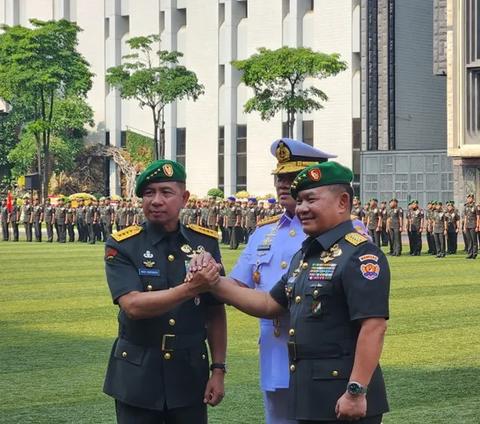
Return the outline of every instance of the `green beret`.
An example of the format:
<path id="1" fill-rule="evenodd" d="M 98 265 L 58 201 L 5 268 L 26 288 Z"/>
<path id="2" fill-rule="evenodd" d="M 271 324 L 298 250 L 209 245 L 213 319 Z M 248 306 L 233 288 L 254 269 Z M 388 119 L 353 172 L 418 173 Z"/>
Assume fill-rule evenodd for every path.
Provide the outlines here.
<path id="1" fill-rule="evenodd" d="M 378 202 L 378 199 L 376 198 L 371 198 L 370 201 L 373 201 Z"/>
<path id="2" fill-rule="evenodd" d="M 442 202 L 441 201 L 437 201 L 436 204 L 437 205 L 442 205 Z"/>
<path id="3" fill-rule="evenodd" d="M 180 163 L 164 159 L 153 162 L 138 178 L 136 185 L 136 192 L 137 197 L 143 197 L 143 192 L 147 184 L 155 182 L 186 182 L 186 173 L 184 168 Z"/>
<path id="4" fill-rule="evenodd" d="M 360 201 L 360 197 L 358 196 L 354 196 L 353 200 L 354 199 Z"/>
<path id="5" fill-rule="evenodd" d="M 398 200 L 396 198 L 392 198 L 390 201 L 390 202 L 394 201 L 394 202 L 398 203 Z"/>
<path id="6" fill-rule="evenodd" d="M 411 204 L 417 204 L 420 202 L 416 199 L 412 199 L 411 202 Z"/>
<path id="7" fill-rule="evenodd" d="M 470 197 L 474 198 L 474 194 L 470 193 L 466 196 L 469 197 Z"/>
<path id="8" fill-rule="evenodd" d="M 348 168 L 336 162 L 322 162 L 324 163 L 314 164 L 301 171 L 297 176 L 293 182 L 290 189 L 291 196 L 296 200 L 298 192 L 308 189 L 324 186 L 339 184 L 345 184 L 350 185 L 353 180 L 353 172 Z"/>
<path id="9" fill-rule="evenodd" d="M 412 200 L 410 200 L 407 204 L 408 205 L 410 205 L 415 202 Z"/>

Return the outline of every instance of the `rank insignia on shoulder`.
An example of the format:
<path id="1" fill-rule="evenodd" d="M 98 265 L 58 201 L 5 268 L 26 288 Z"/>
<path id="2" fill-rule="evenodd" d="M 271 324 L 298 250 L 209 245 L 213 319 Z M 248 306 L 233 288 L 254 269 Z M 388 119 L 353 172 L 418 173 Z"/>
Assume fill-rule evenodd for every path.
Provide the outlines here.
<path id="1" fill-rule="evenodd" d="M 368 241 L 368 239 L 362 235 L 356 232 L 351 232 L 353 233 L 350 233 L 345 236 L 345 240 L 351 244 L 355 246 L 357 246 L 363 243 Z"/>
<path id="2" fill-rule="evenodd" d="M 126 228 L 118 232 L 111 235 L 112 238 L 118 242 L 120 242 L 130 238 L 136 235 L 137 235 L 143 231 L 143 227 L 135 225 Z"/>
<path id="3" fill-rule="evenodd" d="M 260 221 L 257 223 L 257 227 L 260 227 L 269 224 L 278 222 L 281 216 L 282 215 L 278 215 L 273 217 L 264 219 Z"/>
<path id="4" fill-rule="evenodd" d="M 219 238 L 218 232 L 200 226 L 195 224 L 190 224 L 186 226 L 188 227 L 187 228 L 191 229 L 191 230 L 201 234 L 209 236 L 214 238 L 217 239 Z"/>

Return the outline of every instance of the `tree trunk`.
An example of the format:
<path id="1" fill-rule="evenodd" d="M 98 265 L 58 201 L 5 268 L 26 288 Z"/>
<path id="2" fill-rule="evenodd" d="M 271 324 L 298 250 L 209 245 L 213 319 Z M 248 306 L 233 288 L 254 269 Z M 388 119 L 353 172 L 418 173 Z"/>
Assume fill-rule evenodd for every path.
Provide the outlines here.
<path id="1" fill-rule="evenodd" d="M 158 123 L 157 114 L 155 110 L 155 108 L 152 108 L 153 117 L 154 129 L 153 134 L 154 132 L 154 146 L 155 160 L 159 160 L 160 158 L 159 142 L 158 137 Z"/>
<path id="2" fill-rule="evenodd" d="M 42 190 L 42 182 L 41 178 L 42 174 L 42 170 L 41 149 L 41 142 L 40 137 L 38 133 L 35 133 L 36 146 L 37 154 L 37 171 L 39 175 L 40 186 L 39 189 L 39 199 L 43 199 L 44 190 Z M 45 194 L 45 197 L 47 197 L 47 194 Z M 47 192 L 49 191 L 45 192 L 45 193 L 49 193 Z"/>
<path id="3" fill-rule="evenodd" d="M 159 147 L 160 153 L 159 155 L 161 159 L 165 159 L 165 134 L 164 129 L 165 125 L 164 116 L 164 110 L 163 108 L 159 111 L 157 123 L 161 120 L 161 125 L 160 132 L 159 143 L 160 143 Z"/>
<path id="4" fill-rule="evenodd" d="M 294 131 L 295 117 L 295 113 L 291 111 L 288 111 L 287 114 L 288 133 L 288 137 L 292 139 L 294 138 L 294 134 L 293 129 Z"/>

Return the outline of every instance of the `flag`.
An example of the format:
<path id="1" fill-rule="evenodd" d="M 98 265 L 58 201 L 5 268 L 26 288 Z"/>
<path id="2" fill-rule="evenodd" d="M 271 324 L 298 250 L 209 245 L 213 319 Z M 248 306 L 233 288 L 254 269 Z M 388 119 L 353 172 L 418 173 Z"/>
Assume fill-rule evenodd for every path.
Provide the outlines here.
<path id="1" fill-rule="evenodd" d="M 12 210 L 12 199 L 11 194 L 12 193 L 8 192 L 7 201 L 7 207 L 11 213 Z"/>

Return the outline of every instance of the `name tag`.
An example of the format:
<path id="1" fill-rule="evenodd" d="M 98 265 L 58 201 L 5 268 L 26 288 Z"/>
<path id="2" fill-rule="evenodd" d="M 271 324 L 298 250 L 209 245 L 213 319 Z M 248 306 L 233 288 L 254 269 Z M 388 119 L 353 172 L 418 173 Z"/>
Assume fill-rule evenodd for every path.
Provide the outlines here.
<path id="1" fill-rule="evenodd" d="M 258 245 L 257 247 L 257 251 L 267 251 L 271 249 L 271 245 Z"/>
<path id="2" fill-rule="evenodd" d="M 158 269 L 152 269 L 140 268 L 139 271 L 139 275 L 142 276 L 152 276 L 159 277 L 160 275 L 160 270 Z"/>

